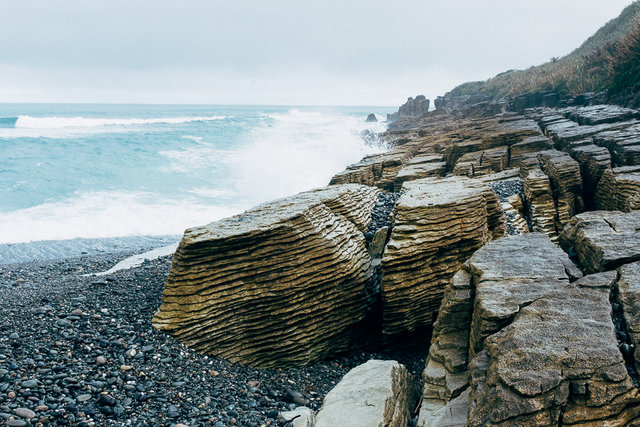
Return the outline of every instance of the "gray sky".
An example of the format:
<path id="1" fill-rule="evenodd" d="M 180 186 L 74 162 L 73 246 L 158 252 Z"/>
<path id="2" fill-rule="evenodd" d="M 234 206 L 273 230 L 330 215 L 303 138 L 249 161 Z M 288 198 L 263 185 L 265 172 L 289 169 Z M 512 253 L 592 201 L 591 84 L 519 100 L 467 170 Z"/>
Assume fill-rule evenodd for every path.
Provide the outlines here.
<path id="1" fill-rule="evenodd" d="M 3 0 L 0 16 L 0 102 L 105 102 L 255 104 L 384 105 L 400 105 L 407 97 L 422 93 L 433 99 L 460 83 L 471 80 L 483 80 L 511 68 L 525 68 L 548 61 L 550 57 L 567 54 L 628 5 L 632 0 L 413 0 L 409 1 L 295 0 Z"/>

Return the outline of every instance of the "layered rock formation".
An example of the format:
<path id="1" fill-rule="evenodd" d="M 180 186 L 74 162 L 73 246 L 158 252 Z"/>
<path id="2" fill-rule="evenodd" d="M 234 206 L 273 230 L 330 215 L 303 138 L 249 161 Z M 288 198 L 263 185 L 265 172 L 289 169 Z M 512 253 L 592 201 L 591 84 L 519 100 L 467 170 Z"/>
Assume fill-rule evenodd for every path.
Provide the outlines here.
<path id="1" fill-rule="evenodd" d="M 154 325 L 198 350 L 261 367 L 303 365 L 365 344 L 364 328 L 383 335 L 383 343 L 432 328 L 433 334 L 425 369 L 419 426 L 635 425 L 640 419 L 640 378 L 637 367 L 640 341 L 640 211 L 639 112 L 602 106 L 523 110 L 522 114 L 504 112 L 499 102 L 478 99 L 459 111 L 454 103 L 440 106 L 439 111 L 398 119 L 398 129 L 379 136 L 392 148 L 388 152 L 367 157 L 333 177 L 329 188 L 269 203 L 229 219 L 187 231 L 179 248 Z M 414 405 L 393 384 L 407 384 L 405 373 L 386 367 L 370 369 L 376 379 L 352 383 L 361 390 L 384 379 L 384 389 L 373 405 L 366 393 L 344 392 L 327 395 L 325 409 L 335 406 L 339 419 L 318 415 L 318 425 L 376 425 L 369 415 L 375 412 L 376 423 L 406 425 Z M 301 412 L 297 422 L 309 426 L 316 422 L 311 411 Z M 520 236 L 502 238 L 506 231 Z"/>
<path id="2" fill-rule="evenodd" d="M 578 261 L 586 271 L 595 272 L 614 269 L 623 264 L 640 260 L 640 210 L 625 214 L 620 212 L 593 211 L 580 214 L 573 218 L 563 231 L 560 237 L 562 247 L 570 253 L 575 253 Z"/>
<path id="3" fill-rule="evenodd" d="M 405 183 L 404 193 L 398 201 L 394 211 L 394 223 L 391 235 L 382 258 L 382 275 L 383 333 L 387 335 L 418 330 L 432 324 L 446 284 L 458 268 L 476 250 L 492 239 L 506 234 L 504 220 L 497 197 L 492 189 L 480 182 L 463 178 L 435 179 L 426 178 Z"/>
<path id="4" fill-rule="evenodd" d="M 370 360 L 364 364 L 350 370 L 336 386 L 327 395 L 324 400 L 323 405 L 316 417 L 314 427 L 350 426 L 357 427 L 389 426 L 406 427 L 413 416 L 413 410 L 416 406 L 419 395 L 419 390 L 412 376 L 404 366 L 394 361 Z"/>
<path id="5" fill-rule="evenodd" d="M 392 123 L 399 119 L 406 118 L 412 118 L 424 116 L 429 110 L 430 100 L 423 95 L 418 95 L 415 99 L 411 97 L 408 98 L 406 103 L 399 107 L 399 110 L 395 113 L 387 115 L 387 122 Z"/>
<path id="6" fill-rule="evenodd" d="M 585 205 L 591 209 L 619 210 L 628 211 L 637 209 L 640 205 L 637 201 L 640 197 L 640 173 L 637 167 L 640 163 L 640 139 L 637 134 L 640 127 L 638 111 L 615 106 L 603 105 L 597 105 L 586 107 L 574 107 L 557 110 L 547 109 L 538 109 L 527 111 L 528 116 L 536 120 L 546 134 L 553 138 L 557 148 L 567 152 L 579 162 L 584 182 L 584 193 Z"/>
<path id="7" fill-rule="evenodd" d="M 355 185 L 345 185 L 305 193 L 265 204 L 239 215 L 204 226 L 187 230 L 174 257 L 174 262 L 163 293 L 163 301 L 153 320 L 155 327 L 166 332 L 199 351 L 224 357 L 232 361 L 263 367 L 307 364 L 348 349 L 362 341 L 357 326 L 366 316 L 373 298 L 367 286 L 372 277 L 371 261 L 362 233 L 370 221 L 379 190 L 374 188 Z"/>
<path id="8" fill-rule="evenodd" d="M 601 178 L 596 188 L 595 195 L 595 209 L 612 210 L 627 212 L 634 210 L 640 209 L 640 165 L 607 169 L 602 173 Z"/>
<path id="9" fill-rule="evenodd" d="M 423 403 L 418 425 L 424 426 L 467 425 L 471 426 L 500 425 L 528 426 L 552 425 L 622 425 L 640 416 L 640 396 L 627 369 L 616 339 L 616 330 L 611 315 L 610 288 L 616 280 L 615 271 L 582 277 L 564 253 L 545 236 L 534 234 L 504 238 L 490 243 L 475 253 L 459 272 L 447 290 L 434 331 L 433 341 L 424 373 Z"/>

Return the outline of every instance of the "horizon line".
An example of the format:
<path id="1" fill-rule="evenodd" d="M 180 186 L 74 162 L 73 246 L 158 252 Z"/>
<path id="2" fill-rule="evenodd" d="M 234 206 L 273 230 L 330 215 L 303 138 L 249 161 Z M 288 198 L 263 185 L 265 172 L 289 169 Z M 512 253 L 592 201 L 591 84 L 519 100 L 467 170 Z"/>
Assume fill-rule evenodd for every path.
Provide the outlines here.
<path id="1" fill-rule="evenodd" d="M 76 105 L 157 105 L 177 106 L 179 105 L 186 106 L 226 106 L 239 107 L 243 106 L 262 107 L 342 107 L 376 107 L 385 108 L 390 107 L 397 108 L 400 106 L 394 105 L 376 105 L 354 104 L 293 104 L 295 103 L 288 104 L 284 103 L 272 104 L 257 104 L 249 103 L 243 104 L 237 103 L 169 103 L 131 102 L 68 102 L 31 101 L 27 102 L 0 102 L 0 105 L 13 105 L 17 104 L 21 105 L 30 104 L 44 104 L 67 105 L 71 104 Z"/>

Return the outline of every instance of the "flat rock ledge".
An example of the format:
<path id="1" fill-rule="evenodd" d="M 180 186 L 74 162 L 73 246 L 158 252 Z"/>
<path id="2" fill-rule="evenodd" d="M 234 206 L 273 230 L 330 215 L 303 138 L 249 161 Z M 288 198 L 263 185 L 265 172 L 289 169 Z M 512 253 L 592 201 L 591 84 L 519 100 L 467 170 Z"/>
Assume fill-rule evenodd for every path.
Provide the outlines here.
<path id="1" fill-rule="evenodd" d="M 348 372 L 343 378 L 326 396 L 322 407 L 316 416 L 315 423 L 307 426 L 312 427 L 330 427 L 339 426 L 362 427 L 386 426 L 393 427 L 406 427 L 412 418 L 419 396 L 419 390 L 412 376 L 404 366 L 395 361 L 371 360 Z"/>
<path id="2" fill-rule="evenodd" d="M 374 273 L 363 235 L 377 200 L 379 189 L 351 184 L 329 187 L 264 204 L 236 216 L 187 230 L 174 256 L 172 268 L 164 289 L 162 303 L 153 319 L 154 326 L 199 351 L 257 367 L 281 367 L 306 365 L 362 344 L 360 325 L 367 315 L 375 296 L 369 286 Z"/>
<path id="3" fill-rule="evenodd" d="M 564 252 L 544 235 L 533 233 L 527 235 L 506 237 L 489 243 L 474 254 L 453 279 L 443 299 L 424 373 L 423 401 L 418 426 L 507 426 L 578 425 L 582 426 L 629 425 L 640 417 L 640 395 L 619 346 L 619 333 L 612 317 L 611 291 L 617 288 L 617 271 L 609 271 L 582 277 Z"/>
<path id="4" fill-rule="evenodd" d="M 506 233 L 505 221 L 498 198 L 490 187 L 477 180 L 460 177 L 442 179 L 426 178 L 405 183 L 403 187 L 404 193 L 396 203 L 392 233 L 382 258 L 382 275 L 383 334 L 388 335 L 417 331 L 432 324 L 446 285 L 453 275 L 474 252 L 488 242 Z"/>
<path id="5" fill-rule="evenodd" d="M 624 264 L 640 260 L 640 210 L 628 213 L 603 211 L 592 211 L 575 216 L 564 229 L 560 237 L 560 242 L 567 252 L 576 254 L 577 260 L 584 270 L 588 272 L 595 272 L 615 269 Z"/>

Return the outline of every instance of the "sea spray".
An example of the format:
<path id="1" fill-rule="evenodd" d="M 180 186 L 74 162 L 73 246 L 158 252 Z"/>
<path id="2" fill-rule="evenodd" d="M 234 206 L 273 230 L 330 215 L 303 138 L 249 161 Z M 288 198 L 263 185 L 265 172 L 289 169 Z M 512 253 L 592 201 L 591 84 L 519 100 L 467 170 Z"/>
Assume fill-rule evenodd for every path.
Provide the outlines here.
<path id="1" fill-rule="evenodd" d="M 352 108 L 204 106 L 20 105 L 0 104 L 0 117 L 18 117 L 15 128 L 0 128 L 0 244 L 54 239 L 89 238 L 143 235 L 180 235 L 188 227 L 205 224 L 242 211 L 261 202 L 326 185 L 333 174 L 366 155 L 382 151 L 384 147 L 374 141 L 361 139 L 361 131 L 384 131 L 385 124 L 363 122 L 371 108 Z M 384 115 L 385 109 L 376 109 L 379 115 Z"/>

